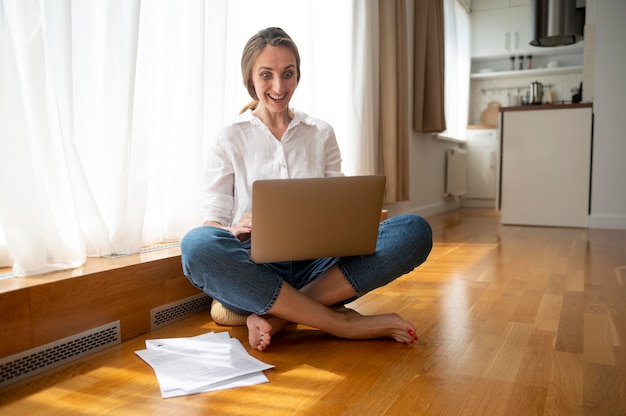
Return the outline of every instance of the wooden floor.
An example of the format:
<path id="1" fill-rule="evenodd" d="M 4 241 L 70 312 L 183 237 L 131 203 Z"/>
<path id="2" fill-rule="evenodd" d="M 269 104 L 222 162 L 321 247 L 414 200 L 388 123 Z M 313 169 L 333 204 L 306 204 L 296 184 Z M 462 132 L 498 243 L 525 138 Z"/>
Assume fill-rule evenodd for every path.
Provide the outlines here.
<path id="1" fill-rule="evenodd" d="M 425 265 L 393 283 L 358 300 L 352 306 L 364 314 L 395 312 L 416 323 L 421 341 L 408 347 L 389 340 L 353 341 L 335 339 L 311 328 L 293 327 L 276 336 L 266 353 L 251 351 L 252 355 L 277 367 L 265 373 L 271 382 L 264 385 L 162 400 L 153 370 L 134 354 L 150 338 L 193 336 L 211 331 L 227 331 L 247 345 L 245 328 L 216 326 L 205 312 L 41 375 L 0 390 L 0 415 L 71 415 L 75 414 L 156 415 L 302 415 L 626 415 L 626 231 L 502 226 L 496 212 L 478 209 L 466 209 L 429 218 L 434 230 L 435 246 Z"/>

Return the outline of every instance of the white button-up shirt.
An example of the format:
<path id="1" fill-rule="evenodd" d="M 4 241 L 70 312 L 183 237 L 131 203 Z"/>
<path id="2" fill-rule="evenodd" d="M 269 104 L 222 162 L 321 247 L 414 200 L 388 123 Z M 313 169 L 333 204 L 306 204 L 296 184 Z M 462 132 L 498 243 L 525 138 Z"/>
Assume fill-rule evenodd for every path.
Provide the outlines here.
<path id="1" fill-rule="evenodd" d="M 246 212 L 251 212 L 252 183 L 259 179 L 297 178 L 332 176 L 341 176 L 341 156 L 333 129 L 328 123 L 309 116 L 294 108 L 294 116 L 281 140 L 277 140 L 263 123 L 249 110 L 240 115 L 229 125 L 220 130 L 213 145 L 205 155 L 204 172 L 204 192 L 203 196 L 204 222 L 215 221 L 227 226 L 235 225 Z"/>

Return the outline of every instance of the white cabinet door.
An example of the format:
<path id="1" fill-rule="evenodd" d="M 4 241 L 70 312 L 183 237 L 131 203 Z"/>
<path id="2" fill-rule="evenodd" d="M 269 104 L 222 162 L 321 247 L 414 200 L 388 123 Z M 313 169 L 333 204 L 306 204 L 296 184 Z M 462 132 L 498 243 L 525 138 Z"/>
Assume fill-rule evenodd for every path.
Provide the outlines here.
<path id="1" fill-rule="evenodd" d="M 507 7 L 502 9 L 497 9 L 474 12 L 471 15 L 472 34 L 471 45 L 471 55 L 476 58 L 509 55 L 509 11 Z"/>
<path id="2" fill-rule="evenodd" d="M 509 10 L 509 16 L 510 50 L 511 54 L 525 55 L 532 54 L 540 48 L 530 45 L 530 41 L 532 40 L 531 25 L 531 17 L 530 6 L 522 6 L 520 7 L 511 7 Z"/>
<path id="3" fill-rule="evenodd" d="M 530 0 L 473 0 L 471 3 L 471 7 L 472 11 L 489 10 L 499 8 L 504 8 L 512 6 L 530 5 Z"/>
<path id="4" fill-rule="evenodd" d="M 466 198 L 475 199 L 495 199 L 496 195 L 496 186 L 498 155 L 498 146 L 497 129 L 473 129 L 467 131 L 467 139 L 466 144 L 468 155 L 468 182 Z"/>
<path id="5" fill-rule="evenodd" d="M 539 49 L 530 45 L 531 35 L 531 18 L 530 5 L 471 12 L 472 38 L 472 58 L 500 57 L 512 55 L 525 55 L 530 54 Z"/>
<path id="6" fill-rule="evenodd" d="M 498 8 L 505 8 L 510 6 L 509 0 L 472 0 L 471 5 L 471 9 L 474 13 L 474 11 L 490 10 Z"/>
<path id="7" fill-rule="evenodd" d="M 502 120 L 501 211 L 501 222 L 507 224 L 576 227 L 587 227 L 590 192 L 591 137 L 592 110 L 588 107 L 580 108 L 545 110 L 511 111 L 504 112 Z"/>

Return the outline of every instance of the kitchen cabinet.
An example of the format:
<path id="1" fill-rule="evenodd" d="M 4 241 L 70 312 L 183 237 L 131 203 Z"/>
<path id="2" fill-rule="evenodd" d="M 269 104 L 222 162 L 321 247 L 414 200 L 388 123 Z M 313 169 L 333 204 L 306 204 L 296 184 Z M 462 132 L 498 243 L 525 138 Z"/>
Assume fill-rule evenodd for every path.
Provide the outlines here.
<path id="1" fill-rule="evenodd" d="M 539 48 L 530 45 L 531 36 L 531 10 L 529 5 L 475 11 L 471 12 L 471 29 L 472 33 L 471 50 L 472 58 L 485 58 L 509 56 L 518 56 L 532 54 Z"/>
<path id="2" fill-rule="evenodd" d="M 589 211 L 592 137 L 592 104 L 546 105 L 507 108 L 501 108 L 501 168 L 500 193 L 501 223 L 506 224 L 573 227 L 587 227 Z"/>
<path id="3" fill-rule="evenodd" d="M 496 195 L 496 186 L 498 155 L 498 140 L 497 129 L 485 128 L 471 128 L 467 130 L 466 145 L 468 156 L 468 181 L 466 199 L 471 199 L 488 200 L 489 205 L 493 208 Z"/>

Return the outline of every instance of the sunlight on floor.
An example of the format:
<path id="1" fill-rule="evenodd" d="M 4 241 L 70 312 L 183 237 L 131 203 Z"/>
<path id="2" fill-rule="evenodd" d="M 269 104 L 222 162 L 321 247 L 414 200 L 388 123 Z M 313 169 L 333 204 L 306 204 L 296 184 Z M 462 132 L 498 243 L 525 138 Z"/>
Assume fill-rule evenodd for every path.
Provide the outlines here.
<path id="1" fill-rule="evenodd" d="M 282 373 L 279 378 L 280 383 L 276 382 L 279 379 L 272 379 L 274 384 L 269 392 L 273 399 L 267 400 L 267 396 L 264 396 L 263 400 L 255 403 L 255 396 L 250 397 L 247 404 L 249 409 L 251 405 L 256 406 L 260 409 L 264 409 L 264 414 L 273 414 L 271 413 L 284 414 L 292 410 L 296 413 L 306 413 L 306 411 L 319 404 L 330 391 L 340 382 L 346 378 L 344 376 L 327 371 L 322 368 L 317 368 L 307 365 L 300 365 Z"/>

